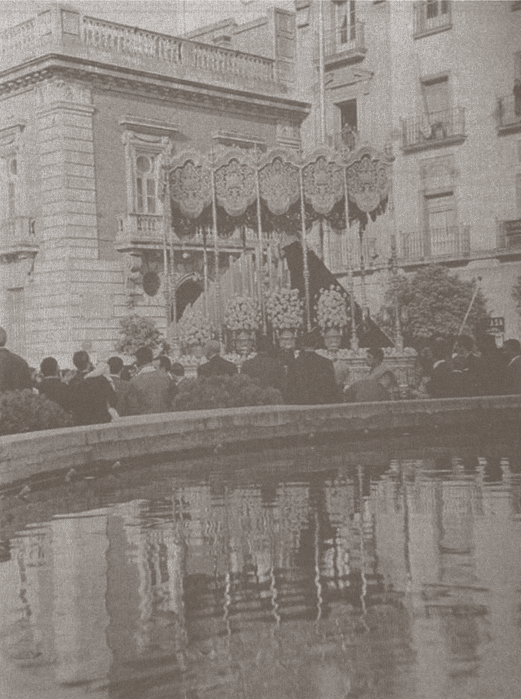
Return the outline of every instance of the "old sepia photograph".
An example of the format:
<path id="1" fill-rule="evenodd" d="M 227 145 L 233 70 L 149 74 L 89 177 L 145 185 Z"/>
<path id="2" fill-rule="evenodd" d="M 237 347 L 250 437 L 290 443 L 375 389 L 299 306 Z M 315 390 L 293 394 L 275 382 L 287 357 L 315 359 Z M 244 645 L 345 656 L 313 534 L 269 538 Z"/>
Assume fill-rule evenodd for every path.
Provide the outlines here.
<path id="1" fill-rule="evenodd" d="M 0 0 L 0 699 L 519 699 L 521 692 L 521 0 Z"/>

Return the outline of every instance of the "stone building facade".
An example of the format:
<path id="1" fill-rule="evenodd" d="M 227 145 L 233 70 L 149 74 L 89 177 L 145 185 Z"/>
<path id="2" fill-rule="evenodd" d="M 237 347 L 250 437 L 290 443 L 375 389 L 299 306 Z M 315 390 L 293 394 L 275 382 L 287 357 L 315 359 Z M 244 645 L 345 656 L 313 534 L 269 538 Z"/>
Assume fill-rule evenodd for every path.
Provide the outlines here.
<path id="1" fill-rule="evenodd" d="M 166 329 L 164 239 L 160 173 L 163 155 L 193 147 L 205 152 L 223 145 L 263 149 L 278 145 L 299 146 L 299 128 L 310 106 L 294 98 L 291 85 L 277 66 L 276 56 L 266 57 L 159 34 L 86 16 L 74 7 L 55 5 L 26 22 L 3 32 L 0 60 L 0 174 L 2 181 L 0 244 L 0 324 L 8 329 L 10 347 L 24 355 L 35 366 L 47 355 L 55 355 L 63 366 L 71 366 L 71 354 L 82 347 L 98 357 L 112 353 L 121 319 L 133 309 L 154 319 L 162 330 Z M 170 247 L 174 249 L 176 287 L 189 301 L 201 291 L 201 240 L 185 243 L 174 236 Z M 224 272 L 238 243 L 232 240 L 222 247 L 218 273 Z"/>

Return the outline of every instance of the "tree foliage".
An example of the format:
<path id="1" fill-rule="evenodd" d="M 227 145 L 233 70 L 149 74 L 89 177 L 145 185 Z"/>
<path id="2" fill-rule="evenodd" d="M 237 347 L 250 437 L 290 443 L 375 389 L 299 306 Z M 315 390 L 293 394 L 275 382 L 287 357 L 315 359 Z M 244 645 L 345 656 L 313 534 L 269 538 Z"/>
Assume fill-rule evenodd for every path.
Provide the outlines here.
<path id="1" fill-rule="evenodd" d="M 211 409 L 265 405 L 277 405 L 282 403 L 282 395 L 278 390 L 270 387 L 265 388 L 260 386 L 248 376 L 243 375 L 235 376 L 217 376 L 206 378 L 189 379 L 183 382 L 181 390 L 174 399 L 174 410 L 178 411 Z"/>
<path id="2" fill-rule="evenodd" d="M 392 281 L 386 292 L 383 306 L 378 315 L 377 321 L 392 337 L 396 324 L 396 309 L 399 309 L 402 333 L 406 345 L 415 347 L 435 336 L 453 338 L 460 332 L 461 326 L 476 288 L 476 282 L 464 280 L 441 265 L 428 265 L 409 277 L 400 275 Z M 479 330 L 480 325 L 487 316 L 486 300 L 479 289 L 462 332 L 476 336 Z"/>
<path id="3" fill-rule="evenodd" d="M 146 346 L 150 347 L 154 352 L 158 350 L 163 352 L 167 351 L 167 345 L 164 336 L 157 327 L 153 319 L 144 317 L 137 314 L 131 314 L 120 320 L 120 337 L 115 346 L 115 350 L 118 352 L 131 355 L 140 347 Z"/>

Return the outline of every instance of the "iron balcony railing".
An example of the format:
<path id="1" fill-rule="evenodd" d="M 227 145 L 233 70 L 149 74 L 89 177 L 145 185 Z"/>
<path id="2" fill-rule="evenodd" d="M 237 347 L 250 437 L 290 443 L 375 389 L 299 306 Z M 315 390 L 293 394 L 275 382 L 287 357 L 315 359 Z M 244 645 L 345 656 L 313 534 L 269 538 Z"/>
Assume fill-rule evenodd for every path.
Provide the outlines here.
<path id="1" fill-rule="evenodd" d="M 416 37 L 448 29 L 452 26 L 452 9 L 450 0 L 428 0 L 414 4 L 414 36 Z"/>
<path id="2" fill-rule="evenodd" d="M 498 130 L 501 131 L 521 128 L 521 89 L 518 95 L 513 94 L 499 98 L 497 111 L 498 119 Z"/>
<path id="3" fill-rule="evenodd" d="M 521 251 L 521 218 L 517 219 L 501 220 L 497 221 L 497 249 L 502 252 L 515 250 Z"/>
<path id="4" fill-rule="evenodd" d="M 465 126 L 465 110 L 462 106 L 450 109 L 431 113 L 427 113 L 415 118 L 402 120 L 402 148 L 407 149 L 414 149 L 427 148 L 443 144 L 445 142 L 462 140 L 466 137 Z"/>
<path id="5" fill-rule="evenodd" d="M 445 228 L 433 229 L 402 234 L 401 257 L 404 261 L 413 261 L 432 260 L 446 258 L 467 258 L 470 253 L 470 226 L 454 226 Z"/>
<path id="6" fill-rule="evenodd" d="M 365 55 L 366 49 L 363 22 L 358 22 L 344 28 L 339 28 L 326 32 L 324 38 L 324 55 L 326 63 L 337 60 L 351 57 L 356 58 L 360 58 Z"/>

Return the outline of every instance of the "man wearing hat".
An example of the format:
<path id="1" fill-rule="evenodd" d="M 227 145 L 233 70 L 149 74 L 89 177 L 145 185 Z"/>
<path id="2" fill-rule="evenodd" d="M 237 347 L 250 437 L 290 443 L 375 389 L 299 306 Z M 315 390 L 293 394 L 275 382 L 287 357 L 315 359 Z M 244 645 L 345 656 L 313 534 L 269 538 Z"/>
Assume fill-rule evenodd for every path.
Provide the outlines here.
<path id="1" fill-rule="evenodd" d="M 197 373 L 198 378 L 209 378 L 213 376 L 232 376 L 237 374 L 237 368 L 233 363 L 223 359 L 220 355 L 220 342 L 212 340 L 207 343 L 205 350 L 205 355 L 208 361 L 205 363 L 198 366 Z"/>
<path id="2" fill-rule="evenodd" d="M 285 399 L 287 403 L 295 405 L 306 405 L 327 404 L 342 402 L 342 397 L 336 382 L 333 363 L 328 359 L 319 355 L 315 351 L 319 341 L 318 329 L 315 329 L 302 337 L 302 348 L 300 354 L 290 365 L 288 369 L 286 394 Z"/>

